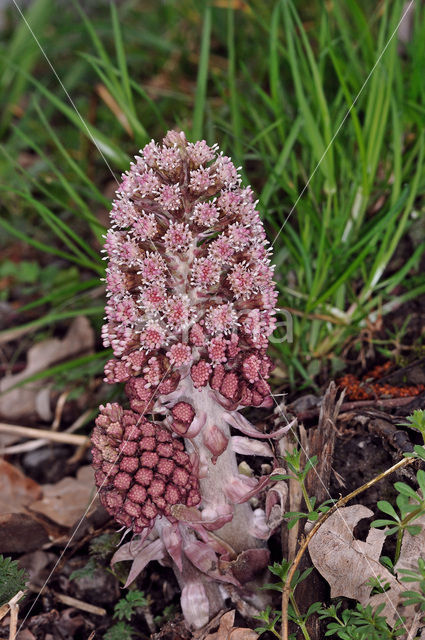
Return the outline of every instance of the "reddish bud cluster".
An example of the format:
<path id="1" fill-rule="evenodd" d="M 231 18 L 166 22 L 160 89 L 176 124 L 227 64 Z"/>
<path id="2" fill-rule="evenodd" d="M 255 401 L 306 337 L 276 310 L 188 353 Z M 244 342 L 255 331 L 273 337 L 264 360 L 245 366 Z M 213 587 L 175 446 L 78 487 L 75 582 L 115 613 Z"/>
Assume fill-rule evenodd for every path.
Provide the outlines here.
<path id="1" fill-rule="evenodd" d="M 164 515 L 173 522 L 170 510 L 174 504 L 183 504 L 190 507 L 197 505 L 201 500 L 198 481 L 188 454 L 184 450 L 184 445 L 166 429 L 149 421 L 130 410 L 124 410 L 117 404 L 108 404 L 101 407 L 92 436 L 93 447 L 92 451 L 96 485 L 99 489 L 100 500 L 105 508 L 119 523 L 132 528 L 135 533 L 139 533 L 147 527 L 152 526 L 157 515 Z"/>

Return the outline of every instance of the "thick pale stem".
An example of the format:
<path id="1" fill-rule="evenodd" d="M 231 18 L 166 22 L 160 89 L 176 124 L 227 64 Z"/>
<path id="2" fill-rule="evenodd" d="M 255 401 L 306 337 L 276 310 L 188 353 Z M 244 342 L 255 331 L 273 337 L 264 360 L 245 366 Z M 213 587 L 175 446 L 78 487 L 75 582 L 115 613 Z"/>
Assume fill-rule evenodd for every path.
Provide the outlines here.
<path id="1" fill-rule="evenodd" d="M 202 411 L 206 416 L 206 422 L 202 430 L 193 440 L 193 445 L 186 439 L 189 450 L 194 444 L 203 462 L 207 460 L 207 476 L 200 481 L 201 491 L 204 506 L 217 505 L 223 505 L 227 503 L 225 489 L 229 484 L 230 479 L 238 474 L 236 455 L 231 447 L 230 436 L 230 429 L 223 416 L 227 411 L 215 400 L 213 392 L 209 388 L 195 389 L 190 378 L 185 378 L 185 391 L 189 400 L 195 408 L 196 415 L 200 415 Z M 248 502 L 234 505 L 234 514 L 232 520 L 217 531 L 217 535 L 233 548 L 237 552 L 261 546 L 260 542 L 249 533 L 250 526 L 252 519 L 252 509 Z M 229 442 L 227 447 L 214 463 L 211 451 L 204 445 L 203 435 L 213 424 L 220 429 Z"/>

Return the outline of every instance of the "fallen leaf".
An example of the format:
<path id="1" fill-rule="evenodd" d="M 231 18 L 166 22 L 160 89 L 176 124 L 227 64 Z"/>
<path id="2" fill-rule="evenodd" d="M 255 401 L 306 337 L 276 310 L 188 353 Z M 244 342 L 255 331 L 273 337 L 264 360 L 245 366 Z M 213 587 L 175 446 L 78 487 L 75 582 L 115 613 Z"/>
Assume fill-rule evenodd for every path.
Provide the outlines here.
<path id="1" fill-rule="evenodd" d="M 24 629 L 17 634 L 16 639 L 17 640 L 36 640 L 35 636 L 28 630 L 30 629 Z"/>
<path id="2" fill-rule="evenodd" d="M 205 640 L 256 640 L 260 637 L 254 630 L 246 628 L 234 627 L 235 610 L 227 612 L 220 618 L 220 622 L 218 630 L 216 632 L 208 634 L 205 638 Z"/>
<path id="3" fill-rule="evenodd" d="M 381 614 L 385 616 L 389 624 L 393 625 L 400 615 L 405 618 L 405 625 L 408 630 L 417 617 L 413 606 L 401 607 L 401 592 L 407 590 L 406 583 L 400 583 L 379 561 L 385 537 L 385 531 L 371 528 L 365 542 L 354 538 L 353 529 L 360 520 L 374 516 L 371 510 L 360 504 L 339 509 L 326 520 L 309 543 L 308 547 L 312 562 L 331 587 L 331 599 L 339 596 L 355 599 L 364 606 L 370 604 L 374 610 L 380 603 L 385 604 Z M 419 549 L 424 556 L 424 539 L 416 541 L 406 531 L 399 560 L 395 568 L 397 572 L 403 567 L 416 567 Z M 379 577 L 382 584 L 388 583 L 389 587 L 387 591 L 371 596 L 372 587 L 369 583 L 370 579 Z M 421 537 L 425 535 L 422 529 Z"/>
<path id="4" fill-rule="evenodd" d="M 19 567 L 24 569 L 27 571 L 31 585 L 41 588 L 49 574 L 49 570 L 54 564 L 57 558 L 55 554 L 38 549 L 30 553 L 26 553 L 19 558 Z"/>
<path id="5" fill-rule="evenodd" d="M 34 551 L 49 541 L 48 533 L 41 523 L 37 522 L 29 515 L 21 513 L 0 514 L 0 553 L 18 553 Z"/>
<path id="6" fill-rule="evenodd" d="M 18 513 L 23 511 L 23 507 L 25 507 L 41 497 L 42 493 L 41 488 L 35 481 L 27 477 L 18 469 L 4 460 L 0 458 L 0 513 Z"/>
<path id="7" fill-rule="evenodd" d="M 92 351 L 94 347 L 94 332 L 87 318 L 81 315 L 75 319 L 70 326 L 66 335 L 63 339 L 51 338 L 43 341 L 30 348 L 27 354 L 27 364 L 25 369 L 18 374 L 5 376 L 0 382 L 0 406 L 0 414 L 3 418 L 11 421 L 34 415 L 48 422 L 53 417 L 50 405 L 50 388 L 45 379 L 33 382 L 18 388 L 12 389 L 10 388 L 29 377 L 67 359 Z M 11 389 L 8 393 L 4 393 L 9 389 Z"/>
<path id="8" fill-rule="evenodd" d="M 32 511 L 35 511 L 44 515 L 62 526 L 71 527 L 78 519 L 82 517 L 90 502 L 90 500 L 94 495 L 94 473 L 91 466 L 87 465 L 79 469 L 76 478 L 67 476 L 55 484 L 47 484 L 42 486 L 43 494 L 43 498 L 32 503 L 30 507 Z"/>
<path id="9" fill-rule="evenodd" d="M 407 529 L 404 533 L 399 558 L 394 567 L 395 572 L 399 581 L 403 576 L 402 569 L 414 570 L 418 571 L 418 558 L 425 558 L 425 516 L 421 516 L 411 523 L 417 525 L 421 525 L 422 529 L 417 535 L 411 535 Z M 415 637 L 417 629 L 421 626 L 420 621 L 415 613 L 414 607 L 405 607 L 401 609 L 399 608 L 399 612 L 406 617 L 410 628 L 411 638 Z M 421 592 L 419 582 L 400 582 L 400 587 L 397 594 L 400 596 L 401 592 L 409 590 Z M 382 598 L 387 592 L 383 594 L 377 594 L 370 598 L 370 604 L 374 608 L 384 601 Z M 388 611 L 387 618 L 390 624 L 394 624 L 397 617 L 394 610 Z"/>

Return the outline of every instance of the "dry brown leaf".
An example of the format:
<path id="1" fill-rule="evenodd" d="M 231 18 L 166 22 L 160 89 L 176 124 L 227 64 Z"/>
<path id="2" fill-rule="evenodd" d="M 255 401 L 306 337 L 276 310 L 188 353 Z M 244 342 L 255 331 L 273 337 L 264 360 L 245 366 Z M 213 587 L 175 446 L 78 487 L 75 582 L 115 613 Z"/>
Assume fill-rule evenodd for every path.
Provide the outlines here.
<path id="1" fill-rule="evenodd" d="M 22 513 L 9 513 L 7 514 L 0 514 L 0 553 L 18 553 L 34 551 L 49 541 L 49 536 L 45 527 L 39 522 L 29 515 Z"/>
<path id="2" fill-rule="evenodd" d="M 36 637 L 33 635 L 29 629 L 24 629 L 20 631 L 19 632 L 16 637 L 16 640 L 36 640 Z"/>
<path id="3" fill-rule="evenodd" d="M 0 382 L 0 393 L 3 393 L 15 385 L 27 378 L 69 358 L 92 351 L 94 347 L 94 332 L 87 318 L 82 316 L 75 318 L 70 326 L 66 335 L 63 339 L 52 338 L 39 343 L 30 348 L 27 354 L 27 366 L 23 371 L 15 375 L 5 376 Z M 0 415 L 5 419 L 12 421 L 27 417 L 35 414 L 45 421 L 53 419 L 50 404 L 50 387 L 44 379 L 12 390 L 0 396 Z"/>
<path id="4" fill-rule="evenodd" d="M 31 504 L 31 510 L 40 513 L 63 526 L 71 527 L 84 513 L 89 504 L 94 488 L 94 478 L 92 466 L 88 465 L 79 469 L 76 478 L 72 477 L 66 477 L 57 483 L 44 485 L 42 486 L 43 494 L 43 498 Z"/>
<path id="5" fill-rule="evenodd" d="M 320 528 L 308 545 L 309 552 L 313 563 L 330 585 L 331 589 L 331 598 L 342 596 L 355 599 L 364 605 L 369 601 L 371 587 L 368 583 L 369 577 L 379 575 L 392 586 L 396 587 L 398 583 L 392 574 L 379 563 L 379 559 L 385 538 L 384 530 L 371 529 L 365 542 L 354 538 L 353 529 L 360 520 L 372 517 L 374 512 L 362 505 L 355 505 L 340 509 L 329 517 Z"/>
<path id="6" fill-rule="evenodd" d="M 15 553 L 28 552 L 40 547 L 48 541 L 49 537 L 45 526 L 28 513 L 28 507 L 35 501 L 40 499 L 42 495 L 41 487 L 33 480 L 27 477 L 15 467 L 4 460 L 0 460 L 0 553 Z"/>
<path id="7" fill-rule="evenodd" d="M 15 467 L 4 460 L 0 458 L 0 513 L 18 513 L 23 511 L 25 507 L 41 497 L 41 487 L 33 480 L 27 477 Z"/>
<path id="8" fill-rule="evenodd" d="M 393 625 L 400 614 L 406 618 L 406 628 L 416 623 L 414 607 L 401 607 L 401 592 L 407 590 L 406 585 L 398 581 L 379 561 L 385 536 L 385 531 L 371 528 L 365 542 L 353 537 L 353 529 L 359 521 L 374 515 L 371 510 L 361 504 L 340 509 L 329 517 L 311 540 L 308 547 L 313 564 L 330 585 L 332 598 L 340 596 L 356 599 L 364 606 L 370 604 L 374 610 L 379 604 L 384 603 L 382 615 L 386 617 L 389 624 Z M 415 566 L 421 542 L 406 533 L 396 570 L 402 568 Z M 383 584 L 388 583 L 390 588 L 383 593 L 371 596 L 370 579 L 379 577 Z M 424 534 L 422 530 L 421 537 L 424 546 Z M 423 546 L 421 553 L 425 555 Z"/>
<path id="9" fill-rule="evenodd" d="M 418 571 L 418 558 L 425 558 L 425 516 L 421 516 L 413 521 L 412 524 L 421 525 L 422 529 L 418 534 L 413 536 L 406 530 L 404 533 L 399 558 L 394 568 L 399 581 L 403 576 L 401 570 L 405 569 Z M 402 609 L 402 615 L 406 616 L 412 638 L 415 637 L 417 629 L 421 626 L 420 621 L 421 615 L 415 614 L 413 607 L 407 607 Z M 420 591 L 419 582 L 401 582 L 400 592 L 409 590 Z M 376 594 L 370 600 L 371 607 L 376 607 L 383 601 L 382 598 L 386 594 Z M 393 624 L 396 617 L 394 611 L 389 613 L 387 617 L 390 623 Z"/>
<path id="10" fill-rule="evenodd" d="M 227 612 L 220 618 L 220 624 L 218 629 L 216 632 L 208 634 L 205 638 L 205 640 L 257 640 L 259 636 L 254 630 L 246 628 L 234 627 L 235 610 Z"/>

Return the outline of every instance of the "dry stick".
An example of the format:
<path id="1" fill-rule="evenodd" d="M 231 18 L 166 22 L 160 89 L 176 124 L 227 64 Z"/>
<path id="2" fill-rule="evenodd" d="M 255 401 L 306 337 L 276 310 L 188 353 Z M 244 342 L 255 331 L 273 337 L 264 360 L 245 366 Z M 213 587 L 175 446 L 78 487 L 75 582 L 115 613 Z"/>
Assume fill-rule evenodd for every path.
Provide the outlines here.
<path id="1" fill-rule="evenodd" d="M 407 405 L 414 400 L 418 398 L 418 394 L 411 396 L 405 396 L 397 398 L 387 398 L 383 399 L 375 398 L 367 400 L 363 400 L 346 402 L 341 404 L 339 418 L 345 413 L 346 413 L 360 409 L 372 407 L 377 408 L 392 408 Z M 288 410 L 295 415 L 299 421 L 312 419 L 319 415 L 320 407 L 308 410 L 298 412 L 290 407 L 292 406 L 288 405 Z"/>
<path id="2" fill-rule="evenodd" d="M 80 435 L 63 432 L 58 432 L 16 425 L 5 423 L 0 423 L 0 433 L 7 433 L 36 439 L 41 438 L 56 442 L 80 446 L 84 444 L 88 441 L 88 437 Z"/>
<path id="3" fill-rule="evenodd" d="M 341 497 L 326 513 L 322 515 L 304 539 L 295 557 L 287 576 L 282 594 L 282 640 L 288 640 L 288 606 L 291 589 L 291 583 L 298 565 L 312 538 L 321 526 L 327 519 L 331 515 L 350 500 L 391 474 L 398 469 L 405 467 L 409 465 L 417 459 L 416 458 L 405 458 L 394 465 L 374 478 L 356 489 L 345 497 Z"/>
<path id="4" fill-rule="evenodd" d="M 9 636 L 9 640 L 16 640 L 17 624 L 18 620 L 19 606 L 18 602 L 24 594 L 24 591 L 19 591 L 7 604 L 10 610 Z"/>

